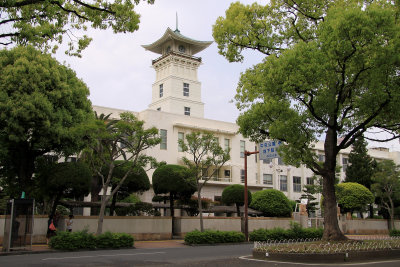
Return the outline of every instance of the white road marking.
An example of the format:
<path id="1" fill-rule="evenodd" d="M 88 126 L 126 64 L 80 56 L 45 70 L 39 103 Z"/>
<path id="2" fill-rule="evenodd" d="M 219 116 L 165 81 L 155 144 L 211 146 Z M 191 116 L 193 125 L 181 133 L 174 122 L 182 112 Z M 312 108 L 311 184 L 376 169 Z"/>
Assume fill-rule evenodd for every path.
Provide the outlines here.
<path id="1" fill-rule="evenodd" d="M 290 262 L 278 261 L 264 260 L 249 258 L 247 257 L 252 257 L 252 255 L 247 255 L 249 256 L 243 256 L 239 257 L 239 259 L 251 261 L 265 262 L 276 263 L 289 264 L 298 265 L 317 266 L 338 266 L 338 264 L 343 265 L 350 266 L 367 265 L 371 264 L 388 263 L 392 263 L 399 262 L 400 264 L 400 260 L 393 260 L 370 262 L 349 263 L 345 262 L 336 263 L 332 264 L 328 263 L 306 263 Z"/>
<path id="2" fill-rule="evenodd" d="M 152 253 L 143 253 L 125 254 L 118 254 L 102 255 L 84 256 L 68 257 L 50 258 L 46 258 L 42 259 L 43 261 L 52 260 L 57 260 L 74 259 L 87 258 L 104 257 L 109 257 L 124 256 L 128 256 L 145 255 L 160 254 L 164 254 L 167 252 L 154 252 Z"/>

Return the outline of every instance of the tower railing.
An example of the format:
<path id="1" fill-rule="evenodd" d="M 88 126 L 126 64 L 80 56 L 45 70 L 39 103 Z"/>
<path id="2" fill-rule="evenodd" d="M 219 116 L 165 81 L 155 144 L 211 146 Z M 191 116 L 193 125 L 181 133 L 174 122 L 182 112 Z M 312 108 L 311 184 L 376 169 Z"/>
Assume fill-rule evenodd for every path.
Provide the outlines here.
<path id="1" fill-rule="evenodd" d="M 200 57 L 191 56 L 184 53 L 177 52 L 173 51 L 171 51 L 166 54 L 165 54 L 154 60 L 152 60 L 152 64 L 154 65 L 154 64 L 170 55 L 173 55 L 189 59 L 195 60 L 199 62 L 203 61 L 202 60 L 202 58 Z"/>

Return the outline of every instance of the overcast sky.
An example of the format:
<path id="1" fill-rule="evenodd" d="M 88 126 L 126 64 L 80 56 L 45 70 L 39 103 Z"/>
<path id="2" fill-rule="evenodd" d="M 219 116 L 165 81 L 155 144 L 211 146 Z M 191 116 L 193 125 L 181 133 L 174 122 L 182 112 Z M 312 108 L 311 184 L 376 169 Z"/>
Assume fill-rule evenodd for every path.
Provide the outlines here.
<path id="1" fill-rule="evenodd" d="M 231 3 L 236 1 L 226 0 L 155 0 L 155 5 L 149 5 L 144 1 L 135 8 L 141 16 L 140 28 L 137 32 L 126 34 L 113 34 L 112 31 L 89 30 L 89 34 L 93 39 L 92 44 L 82 53 L 82 58 L 68 57 L 63 54 L 61 47 L 56 57 L 59 61 L 67 63 L 89 87 L 91 100 L 94 105 L 123 109 L 137 112 L 147 109 L 151 101 L 151 92 L 152 84 L 155 80 L 155 72 L 151 65 L 151 60 L 156 59 L 159 55 L 146 50 L 140 46 L 152 43 L 160 38 L 168 27 L 175 30 L 176 24 L 176 12 L 178 16 L 178 26 L 182 35 L 201 41 L 213 41 L 212 32 L 212 27 L 219 16 L 223 16 Z M 240 73 L 263 59 L 262 54 L 254 52 L 246 52 L 244 63 L 229 63 L 225 58 L 218 54 L 216 42 L 195 56 L 202 57 L 203 64 L 199 69 L 198 79 L 202 84 L 202 100 L 205 104 L 205 118 L 231 122 L 235 122 L 239 113 L 234 104 L 230 102 L 234 97 Z M 373 146 L 383 146 L 400 151 L 399 141 L 384 144 L 380 143 Z M 242 3 L 251 4 L 255 0 L 241 0 Z M 259 3 L 267 3 L 260 0 Z"/>
<path id="2" fill-rule="evenodd" d="M 212 27 L 218 16 L 224 16 L 226 10 L 233 1 L 225 0 L 156 0 L 154 5 L 149 5 L 143 2 L 136 9 L 141 15 L 140 29 L 136 32 L 127 34 L 114 34 L 110 31 L 90 31 L 89 35 L 94 38 L 91 45 L 84 51 L 81 58 L 65 57 L 61 48 L 57 55 L 57 59 L 68 64 L 76 71 L 78 76 L 90 87 L 90 98 L 93 104 L 103 106 L 138 111 L 146 110 L 151 101 L 151 92 L 152 84 L 155 80 L 155 72 L 151 65 L 151 60 L 156 59 L 159 55 L 144 49 L 140 45 L 153 43 L 163 35 L 167 27 L 176 30 L 176 12 L 178 16 L 178 26 L 182 35 L 201 41 L 213 41 L 212 34 Z M 214 42 L 211 46 L 196 55 L 202 58 L 203 63 L 199 69 L 198 79 L 202 84 L 202 100 L 205 104 L 205 118 L 234 122 L 238 116 L 238 112 L 234 104 L 230 102 L 235 93 L 237 83 L 241 72 L 262 60 L 262 55 L 255 53 L 245 53 L 249 55 L 243 63 L 230 63 L 217 52 L 217 46 Z M 240 1 L 249 4 L 255 1 Z"/>

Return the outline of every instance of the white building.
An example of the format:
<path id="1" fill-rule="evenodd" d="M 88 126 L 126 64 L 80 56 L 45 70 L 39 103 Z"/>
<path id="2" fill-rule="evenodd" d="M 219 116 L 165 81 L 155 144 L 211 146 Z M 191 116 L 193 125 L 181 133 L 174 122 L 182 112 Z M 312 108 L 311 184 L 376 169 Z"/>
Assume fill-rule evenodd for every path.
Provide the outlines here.
<path id="1" fill-rule="evenodd" d="M 173 31 L 168 28 L 162 37 L 150 45 L 142 45 L 145 49 L 161 55 L 156 59 L 152 61 L 152 65 L 156 72 L 156 78 L 152 88 L 152 101 L 146 110 L 139 112 L 133 112 L 139 119 L 145 121 L 145 127 L 157 127 L 163 140 L 161 144 L 154 148 L 150 149 L 145 153 L 154 157 L 159 161 L 164 161 L 170 164 L 182 164 L 181 158 L 186 155 L 179 150 L 178 141 L 192 131 L 205 131 L 212 132 L 218 139 L 223 148 L 227 147 L 231 149 L 230 154 L 231 158 L 215 177 L 211 179 L 203 190 L 202 197 L 218 200 L 227 185 L 244 183 L 244 150 L 253 151 L 258 150 L 257 144 L 248 140 L 238 133 L 238 128 L 237 124 L 204 118 L 204 104 L 201 100 L 201 84 L 198 80 L 197 71 L 202 62 L 201 58 L 193 56 L 213 43 L 209 41 L 197 41 L 184 36 L 177 30 Z M 256 155 L 250 155 L 248 159 L 248 185 L 251 192 L 269 188 L 280 190 L 293 200 L 299 199 L 304 185 L 310 183 L 313 172 L 304 166 L 298 168 L 284 165 L 279 158 L 271 161 L 260 161 Z M 369 149 L 370 156 L 377 159 L 393 159 L 396 163 L 400 164 L 400 152 L 391 152 L 387 149 Z M 350 149 L 342 150 L 338 157 L 338 162 L 342 167 L 340 179 L 344 179 L 344 174 Z M 118 118 L 118 114 L 127 111 L 104 107 L 94 106 L 94 110 L 98 113 L 108 114 L 113 113 L 111 117 Z M 315 151 L 323 158 L 323 142 L 315 144 Z M 143 201 L 150 202 L 154 193 L 150 190 L 143 195 Z M 150 179 L 154 170 L 150 170 L 148 174 Z"/>

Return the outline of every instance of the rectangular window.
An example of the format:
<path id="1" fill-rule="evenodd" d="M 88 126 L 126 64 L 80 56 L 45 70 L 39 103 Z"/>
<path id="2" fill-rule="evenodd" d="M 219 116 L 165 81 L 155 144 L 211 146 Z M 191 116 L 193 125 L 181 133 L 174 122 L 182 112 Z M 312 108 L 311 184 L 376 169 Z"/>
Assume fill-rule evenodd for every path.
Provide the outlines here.
<path id="1" fill-rule="evenodd" d="M 241 140 L 240 143 L 240 158 L 244 158 L 245 154 L 245 141 Z"/>
<path id="2" fill-rule="evenodd" d="M 313 185 L 314 183 L 314 178 L 310 177 L 307 177 L 306 180 L 306 184 L 309 185 Z"/>
<path id="3" fill-rule="evenodd" d="M 263 174 L 263 184 L 272 185 L 273 183 L 272 174 Z"/>
<path id="4" fill-rule="evenodd" d="M 184 115 L 190 116 L 190 107 L 184 107 Z"/>
<path id="5" fill-rule="evenodd" d="M 343 172 L 347 172 L 346 171 L 348 164 L 348 158 L 343 157 L 342 160 L 342 168 Z"/>
<path id="6" fill-rule="evenodd" d="M 224 175 L 226 178 L 230 178 L 231 174 L 231 171 L 229 170 L 224 170 Z"/>
<path id="7" fill-rule="evenodd" d="M 293 176 L 293 191 L 296 192 L 301 192 L 301 177 L 295 176 Z"/>
<path id="8" fill-rule="evenodd" d="M 257 163 L 258 159 L 257 154 L 253 154 L 255 155 L 255 163 Z M 257 147 L 256 145 L 254 151 L 257 151 Z"/>
<path id="9" fill-rule="evenodd" d="M 160 84 L 159 87 L 159 96 L 160 98 L 163 97 L 163 84 Z"/>
<path id="10" fill-rule="evenodd" d="M 224 139 L 224 150 L 226 151 L 230 151 L 230 139 Z"/>
<path id="11" fill-rule="evenodd" d="M 183 96 L 189 96 L 189 84 L 187 83 L 183 83 Z"/>
<path id="12" fill-rule="evenodd" d="M 184 133 L 182 132 L 178 132 L 178 152 L 182 152 L 183 150 L 183 149 L 179 142 L 181 139 L 183 142 L 184 138 Z"/>
<path id="13" fill-rule="evenodd" d="M 259 182 L 258 177 L 258 173 L 255 173 L 255 180 L 258 185 Z"/>
<path id="14" fill-rule="evenodd" d="M 166 150 L 167 148 L 167 130 L 161 129 L 160 130 L 160 136 L 161 138 L 160 149 Z"/>
<path id="15" fill-rule="evenodd" d="M 325 155 L 321 154 L 318 154 L 318 161 L 321 162 L 325 162 Z"/>
<path id="16" fill-rule="evenodd" d="M 278 165 L 284 165 L 284 163 L 281 157 L 278 157 Z"/>
<path id="17" fill-rule="evenodd" d="M 240 171 L 240 182 L 243 183 L 245 182 L 245 171 L 246 170 L 242 169 Z"/>
<path id="18" fill-rule="evenodd" d="M 286 193 L 287 189 L 287 176 L 285 175 L 280 175 L 280 189 L 281 191 L 285 191 Z"/>

